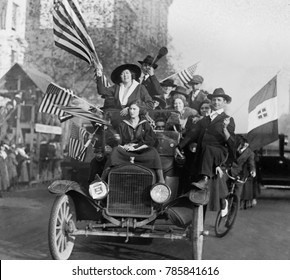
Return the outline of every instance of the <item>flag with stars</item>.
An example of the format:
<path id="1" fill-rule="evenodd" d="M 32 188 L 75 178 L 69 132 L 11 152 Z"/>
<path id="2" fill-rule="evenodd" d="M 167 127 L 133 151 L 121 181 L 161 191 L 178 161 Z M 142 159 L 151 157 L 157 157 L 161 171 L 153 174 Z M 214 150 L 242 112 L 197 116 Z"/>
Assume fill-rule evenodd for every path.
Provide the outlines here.
<path id="1" fill-rule="evenodd" d="M 79 5 L 77 0 L 54 0 L 53 12 L 53 28 L 55 45 L 83 60 L 90 64 L 93 58 L 91 54 L 95 53 L 95 49 L 92 41 L 87 31 L 87 26 L 86 28 L 85 22 L 81 13 Z"/>
<path id="2" fill-rule="evenodd" d="M 248 113 L 248 140 L 253 151 L 261 148 L 266 145 L 269 144 L 278 139 L 278 117 L 277 94 L 277 75 L 268 82 L 268 83 L 251 98 L 249 102 Z"/>

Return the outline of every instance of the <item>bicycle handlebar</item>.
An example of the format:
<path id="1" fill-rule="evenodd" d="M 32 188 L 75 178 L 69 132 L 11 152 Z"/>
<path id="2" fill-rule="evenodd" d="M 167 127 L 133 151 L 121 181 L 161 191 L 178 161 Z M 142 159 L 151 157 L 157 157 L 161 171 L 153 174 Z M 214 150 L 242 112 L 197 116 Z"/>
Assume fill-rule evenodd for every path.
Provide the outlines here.
<path id="1" fill-rule="evenodd" d="M 234 177 L 229 174 L 228 170 L 226 170 L 226 174 L 227 174 L 229 178 L 238 183 L 242 183 L 243 184 L 247 181 L 248 177 L 246 177 L 244 181 L 239 179 L 241 178 L 238 176 Z"/>

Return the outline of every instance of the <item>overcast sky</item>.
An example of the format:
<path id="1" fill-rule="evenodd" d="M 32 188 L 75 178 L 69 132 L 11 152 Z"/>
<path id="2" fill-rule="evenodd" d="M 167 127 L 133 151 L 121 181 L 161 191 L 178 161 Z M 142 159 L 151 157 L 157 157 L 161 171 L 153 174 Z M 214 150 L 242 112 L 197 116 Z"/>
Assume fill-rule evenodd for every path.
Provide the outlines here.
<path id="1" fill-rule="evenodd" d="M 249 99 L 273 77 L 278 71 L 278 92 L 279 114 L 288 112 L 289 108 L 290 53 L 290 0 L 263 0 L 259 1 L 243 0 L 174 0 L 169 11 L 169 35 L 173 38 L 169 49 L 172 59 L 177 70 L 182 69 L 200 60 L 196 73 L 202 75 L 205 79 L 203 88 L 211 92 L 216 88 L 221 87 L 234 98 L 227 111 L 235 117 L 238 132 L 247 132 L 247 109 Z"/>

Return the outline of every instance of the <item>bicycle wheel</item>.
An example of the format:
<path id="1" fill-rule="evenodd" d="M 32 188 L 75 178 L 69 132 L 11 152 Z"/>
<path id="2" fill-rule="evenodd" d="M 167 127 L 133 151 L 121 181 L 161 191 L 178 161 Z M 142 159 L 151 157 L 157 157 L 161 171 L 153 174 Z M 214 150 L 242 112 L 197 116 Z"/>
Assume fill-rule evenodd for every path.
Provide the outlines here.
<path id="1" fill-rule="evenodd" d="M 236 195 L 235 194 L 231 194 L 226 198 L 228 201 L 228 205 L 229 209 L 228 213 L 225 217 L 221 217 L 221 211 L 219 211 L 216 219 L 215 226 L 215 233 L 217 237 L 222 237 L 224 236 L 230 231 L 234 224 L 238 211 L 239 206 L 238 203 L 238 199 Z"/>

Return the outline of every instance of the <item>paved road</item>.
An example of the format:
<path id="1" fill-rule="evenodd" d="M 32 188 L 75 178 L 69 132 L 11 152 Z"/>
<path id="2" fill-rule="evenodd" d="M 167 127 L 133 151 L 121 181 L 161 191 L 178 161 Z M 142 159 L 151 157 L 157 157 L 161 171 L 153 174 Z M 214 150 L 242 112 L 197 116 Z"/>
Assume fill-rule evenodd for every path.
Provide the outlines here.
<path id="1" fill-rule="evenodd" d="M 262 195 L 258 200 L 258 205 L 254 208 L 240 211 L 233 231 L 223 238 L 215 238 L 213 227 L 216 212 L 208 212 L 205 222 L 205 226 L 209 231 L 209 236 L 205 237 L 203 259 L 210 260 L 244 260 L 251 259 L 290 260 L 290 190 L 263 190 Z M 0 198 L 0 259 L 50 259 L 47 241 L 47 228 L 50 210 L 55 196 L 50 194 L 43 188 L 6 193 L 4 198 Z M 121 239 L 110 239 L 92 237 L 78 237 L 71 259 L 124 259 L 135 260 L 146 259 L 150 260 L 157 259 L 191 259 L 187 241 L 154 240 L 151 244 L 147 244 L 142 240 L 136 240 L 128 244 L 123 243 Z"/>

